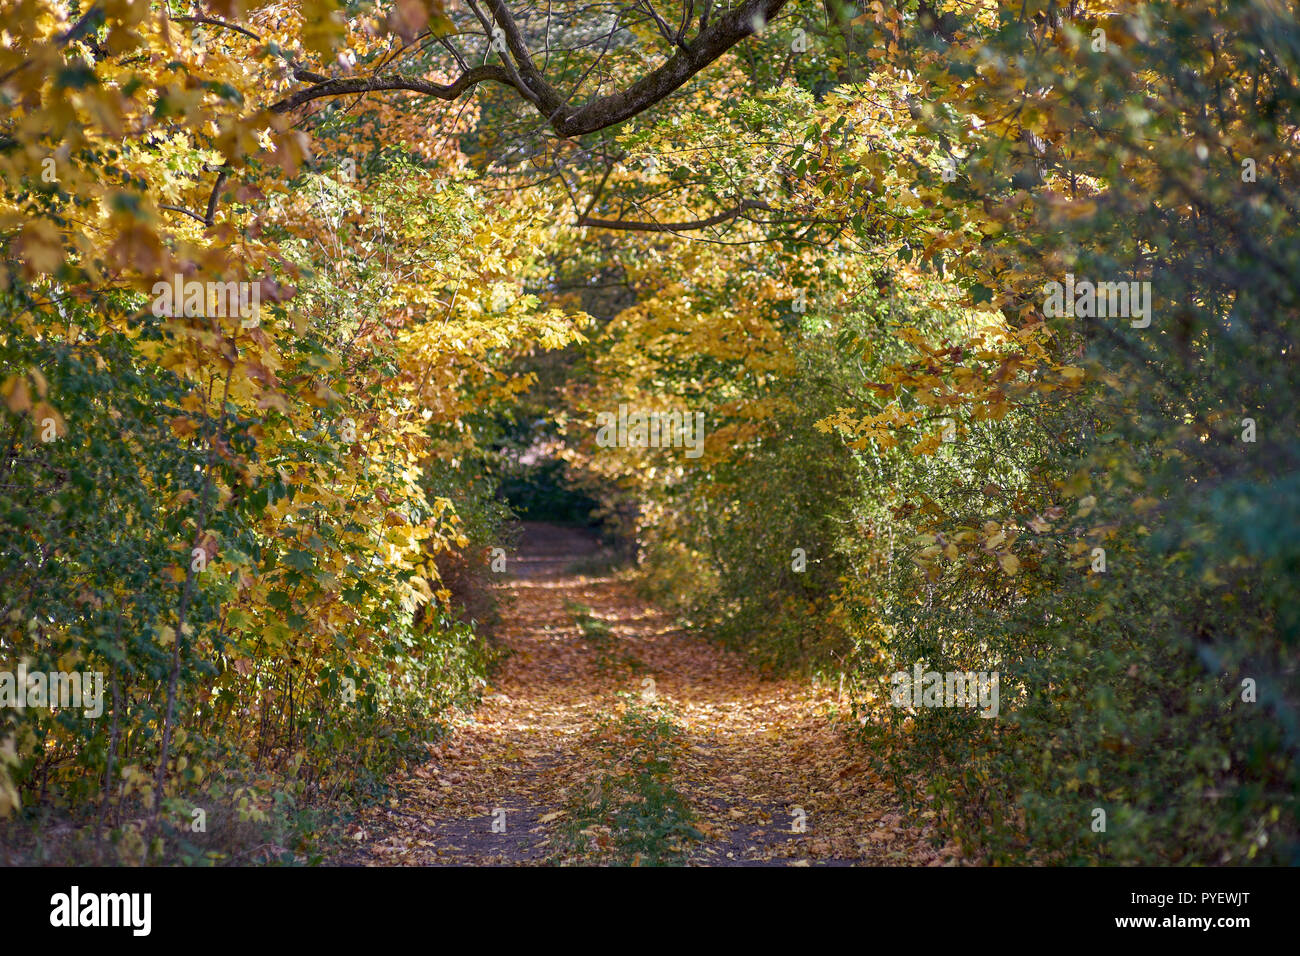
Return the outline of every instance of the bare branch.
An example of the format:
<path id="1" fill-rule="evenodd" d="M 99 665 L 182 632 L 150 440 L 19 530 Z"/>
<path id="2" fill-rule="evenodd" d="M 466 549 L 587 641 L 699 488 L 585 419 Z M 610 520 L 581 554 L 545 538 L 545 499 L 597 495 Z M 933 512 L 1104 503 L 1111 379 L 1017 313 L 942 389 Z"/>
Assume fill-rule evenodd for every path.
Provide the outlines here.
<path id="1" fill-rule="evenodd" d="M 754 33 L 758 24 L 770 22 L 789 0 L 749 0 L 733 9 L 701 32 L 695 39 L 678 50 L 668 61 L 624 90 L 598 98 L 575 112 L 555 116 L 551 123 L 557 134 L 565 137 L 582 135 L 623 122 L 666 98 L 737 43 Z M 499 5 L 503 0 L 488 0 Z"/>
<path id="2" fill-rule="evenodd" d="M 214 17 L 200 15 L 191 16 L 177 16 L 170 18 L 174 22 L 191 22 L 204 24 L 226 29 L 241 34 L 258 42 L 262 42 L 262 38 L 243 27 Z"/>
<path id="3" fill-rule="evenodd" d="M 445 100 L 455 100 L 467 90 L 484 81 L 492 80 L 514 88 L 515 83 L 501 66 L 490 64 L 470 69 L 450 84 L 440 84 L 395 75 L 355 78 L 320 79 L 311 86 L 292 94 L 272 105 L 269 109 L 278 113 L 288 112 L 317 98 L 399 90 L 415 92 Z M 295 76 L 302 78 L 315 75 L 296 70 Z"/>
<path id="4" fill-rule="evenodd" d="M 765 201 L 745 200 L 735 207 L 707 218 L 681 223 L 666 223 L 651 221 L 610 220 L 593 218 L 584 214 L 577 221 L 575 225 L 614 230 L 665 233 L 689 231 L 707 228 L 734 219 L 751 210 L 761 210 L 770 211 L 771 207 Z"/>
<path id="5" fill-rule="evenodd" d="M 591 133 L 623 122 L 662 101 L 739 42 L 754 33 L 778 14 L 789 0 L 747 0 L 711 23 L 706 23 L 710 4 L 701 18 L 700 33 L 690 43 L 681 43 L 671 58 L 627 88 L 595 99 L 571 111 L 566 100 L 542 77 L 533 60 L 516 21 L 503 0 L 484 0 L 509 49 L 508 67 L 492 64 L 471 68 L 451 84 L 439 84 L 393 74 L 366 78 L 329 79 L 295 70 L 296 78 L 310 80 L 314 85 L 285 97 L 270 108 L 276 112 L 286 112 L 317 98 L 404 89 L 450 101 L 484 80 L 493 80 L 515 89 L 538 109 L 559 136 L 567 138 Z M 474 3 L 470 5 L 482 20 L 486 20 Z"/>
<path id="6" fill-rule="evenodd" d="M 184 207 L 168 204 L 158 204 L 160 209 L 172 211 L 184 214 L 205 225 L 210 225 L 203 216 Z"/>

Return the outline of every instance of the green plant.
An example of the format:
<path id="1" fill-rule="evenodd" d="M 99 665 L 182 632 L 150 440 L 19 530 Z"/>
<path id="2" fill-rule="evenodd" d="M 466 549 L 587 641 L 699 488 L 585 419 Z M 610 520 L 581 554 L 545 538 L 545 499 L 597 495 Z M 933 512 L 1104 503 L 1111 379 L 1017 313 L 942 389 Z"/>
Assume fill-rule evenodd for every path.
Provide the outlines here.
<path id="1" fill-rule="evenodd" d="M 621 695 L 625 706 L 618 718 L 607 718 L 597 738 L 599 757 L 595 775 L 569 805 L 566 824 L 561 828 L 561 859 L 589 859 L 626 865 L 655 866 L 681 862 L 691 843 L 702 837 L 692 824 L 693 814 L 685 798 L 676 790 L 672 779 L 683 752 L 684 742 L 669 710 L 659 703 L 646 704 L 629 695 Z"/>

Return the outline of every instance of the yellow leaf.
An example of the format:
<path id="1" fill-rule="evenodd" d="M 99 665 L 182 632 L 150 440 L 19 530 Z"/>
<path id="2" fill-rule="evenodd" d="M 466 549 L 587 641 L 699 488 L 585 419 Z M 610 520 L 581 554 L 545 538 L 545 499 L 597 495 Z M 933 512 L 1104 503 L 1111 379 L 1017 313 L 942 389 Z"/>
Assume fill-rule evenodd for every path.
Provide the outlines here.
<path id="1" fill-rule="evenodd" d="M 4 395 L 10 411 L 19 414 L 28 410 L 32 406 L 26 378 L 21 376 L 11 376 L 0 389 Z"/>
<path id="2" fill-rule="evenodd" d="M 26 224 L 17 242 L 19 254 L 32 273 L 54 273 L 64 261 L 65 251 L 61 236 L 56 227 L 48 219 L 36 218 Z"/>

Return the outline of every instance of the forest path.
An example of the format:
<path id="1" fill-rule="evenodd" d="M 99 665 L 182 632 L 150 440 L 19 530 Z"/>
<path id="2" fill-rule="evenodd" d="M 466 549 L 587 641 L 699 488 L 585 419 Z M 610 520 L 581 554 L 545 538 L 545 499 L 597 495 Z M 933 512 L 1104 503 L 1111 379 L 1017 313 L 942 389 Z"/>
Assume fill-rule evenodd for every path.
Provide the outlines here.
<path id="1" fill-rule="evenodd" d="M 458 716 L 451 737 L 431 748 L 431 759 L 396 780 L 397 797 L 364 813 L 346 861 L 371 865 L 455 865 L 676 862 L 697 865 L 940 865 L 954 854 L 932 849 L 925 832 L 907 826 L 887 784 L 869 771 L 831 721 L 836 693 L 802 680 L 764 680 L 740 657 L 674 625 L 669 617 L 638 597 L 629 582 L 599 568 L 599 545 L 583 530 L 530 522 L 508 562 L 498 637 L 509 651 L 476 711 Z"/>

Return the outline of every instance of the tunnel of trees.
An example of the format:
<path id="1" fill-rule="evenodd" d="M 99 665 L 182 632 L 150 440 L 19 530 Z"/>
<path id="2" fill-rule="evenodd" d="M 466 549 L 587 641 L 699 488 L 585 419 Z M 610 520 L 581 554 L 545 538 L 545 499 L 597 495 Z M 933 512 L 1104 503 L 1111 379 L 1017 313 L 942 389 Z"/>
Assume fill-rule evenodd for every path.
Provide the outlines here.
<path id="1" fill-rule="evenodd" d="M 3 0 L 0 25 L 0 855 L 40 858 L 59 824 L 118 859 L 226 859 L 195 841 L 194 808 L 220 806 L 253 829 L 309 807 L 362 806 L 481 696 L 497 663 L 494 555 L 513 553 L 519 518 L 597 528 L 656 605 L 764 673 L 834 683 L 845 708 L 838 725 L 877 774 L 974 862 L 1221 864 L 1297 862 L 1300 390 L 1293 336 L 1300 302 L 1300 29 L 1293 4 L 1278 1 L 668 0 Z M 1000 710 L 898 705 L 892 674 L 924 671 L 1000 674 Z M 699 444 L 598 429 L 621 411 L 703 421 Z M 83 700 L 50 707 L 57 674 L 79 676 Z"/>

